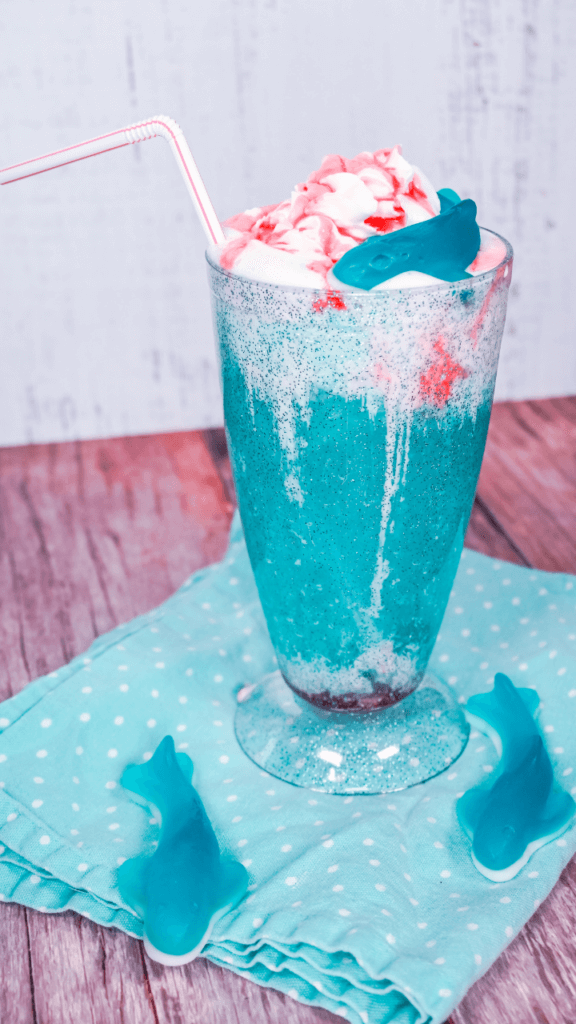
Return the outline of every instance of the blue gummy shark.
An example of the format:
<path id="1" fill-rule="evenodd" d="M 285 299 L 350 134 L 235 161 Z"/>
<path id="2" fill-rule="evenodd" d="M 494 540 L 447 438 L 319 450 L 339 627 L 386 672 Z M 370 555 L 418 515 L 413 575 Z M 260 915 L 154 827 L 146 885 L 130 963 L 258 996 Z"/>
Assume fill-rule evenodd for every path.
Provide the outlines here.
<path id="1" fill-rule="evenodd" d="M 457 803 L 456 809 L 459 822 L 472 841 L 472 859 L 478 870 L 492 881 L 509 880 L 515 876 L 538 848 L 561 834 L 570 824 L 576 811 L 576 804 L 570 795 L 554 785 L 553 768 L 533 718 L 539 704 L 538 693 L 529 689 L 517 689 L 506 675 L 497 673 L 492 692 L 471 697 L 465 710 L 472 725 L 490 736 L 500 757 L 499 772 L 495 782 L 469 790 Z"/>
<path id="2" fill-rule="evenodd" d="M 331 270 L 334 276 L 343 283 L 368 290 L 405 271 L 418 271 L 448 282 L 460 281 L 471 276 L 465 269 L 474 261 L 480 246 L 480 233 L 476 220 L 477 206 L 471 199 L 461 201 L 456 193 L 448 188 L 438 192 L 441 205 L 440 214 L 422 222 L 384 234 L 374 235 L 344 254 Z"/>
<path id="3" fill-rule="evenodd" d="M 160 963 L 173 966 L 189 962 L 198 955 L 209 938 L 215 920 L 242 898 L 247 889 L 248 877 L 246 869 L 234 859 L 221 859 L 217 840 L 198 794 L 191 784 L 193 763 L 185 753 L 176 754 L 172 736 L 166 736 L 158 746 L 151 760 L 141 765 L 131 765 L 124 771 L 121 782 L 124 787 L 137 794 L 150 804 L 161 823 L 160 837 L 156 851 L 151 857 L 140 857 L 125 861 L 117 871 L 117 881 L 121 896 L 144 920 L 144 945 L 149 956 Z"/>

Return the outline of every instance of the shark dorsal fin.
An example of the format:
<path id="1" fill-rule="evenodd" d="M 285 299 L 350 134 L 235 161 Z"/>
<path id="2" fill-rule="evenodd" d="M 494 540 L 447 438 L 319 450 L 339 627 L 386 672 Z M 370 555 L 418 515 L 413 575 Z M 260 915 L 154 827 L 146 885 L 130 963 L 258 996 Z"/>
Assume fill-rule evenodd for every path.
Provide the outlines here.
<path id="1" fill-rule="evenodd" d="M 193 763 L 190 757 L 185 752 L 178 752 L 176 755 L 176 759 L 184 777 L 187 782 L 191 783 L 194 769 Z"/>
<path id="2" fill-rule="evenodd" d="M 116 874 L 118 887 L 122 899 L 138 913 L 143 916 L 146 900 L 145 880 L 148 863 L 148 857 L 137 857 L 125 861 L 118 869 Z"/>
<path id="3" fill-rule="evenodd" d="M 484 788 L 478 787 L 468 791 L 457 801 L 456 810 L 458 819 L 462 827 L 467 834 L 472 837 L 482 814 L 485 808 L 488 797 L 488 791 Z"/>
<path id="4" fill-rule="evenodd" d="M 536 690 L 528 688 L 517 688 L 516 691 L 521 698 L 530 714 L 534 717 L 540 703 L 540 699 Z"/>

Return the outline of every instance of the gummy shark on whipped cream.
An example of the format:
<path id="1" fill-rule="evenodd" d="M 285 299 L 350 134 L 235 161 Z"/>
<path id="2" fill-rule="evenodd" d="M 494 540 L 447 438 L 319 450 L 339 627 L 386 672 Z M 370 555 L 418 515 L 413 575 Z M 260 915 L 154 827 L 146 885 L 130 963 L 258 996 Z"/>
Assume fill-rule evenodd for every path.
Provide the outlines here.
<path id="1" fill-rule="evenodd" d="M 498 237 L 477 228 L 475 204 L 446 188 L 437 193 L 423 173 L 404 159 L 400 146 L 363 153 L 351 159 L 336 155 L 325 156 L 320 168 L 294 189 L 290 199 L 276 204 L 251 209 L 228 219 L 224 224 L 226 243 L 210 250 L 223 269 L 249 279 L 287 286 L 339 290 L 420 287 L 444 281 L 462 280 L 494 268 L 505 255 L 505 247 Z"/>

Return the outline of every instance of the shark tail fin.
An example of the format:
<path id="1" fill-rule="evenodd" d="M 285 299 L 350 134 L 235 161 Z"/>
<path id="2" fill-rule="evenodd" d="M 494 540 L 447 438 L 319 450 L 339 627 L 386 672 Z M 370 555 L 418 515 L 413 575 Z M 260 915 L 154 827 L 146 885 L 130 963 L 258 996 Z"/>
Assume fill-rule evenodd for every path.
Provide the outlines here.
<path id="1" fill-rule="evenodd" d="M 123 773 L 121 781 L 122 786 L 145 799 L 153 802 L 157 801 L 158 794 L 166 791 L 167 787 L 172 787 L 181 777 L 187 782 L 191 781 L 193 769 L 192 761 L 186 754 L 176 754 L 172 736 L 167 735 L 160 743 L 151 759 L 142 764 L 128 766 Z"/>
<path id="2" fill-rule="evenodd" d="M 220 863 L 221 875 L 221 890 L 218 902 L 218 909 L 234 906 L 244 895 L 247 889 L 249 878 L 248 873 L 245 867 L 234 859 L 222 859 Z"/>

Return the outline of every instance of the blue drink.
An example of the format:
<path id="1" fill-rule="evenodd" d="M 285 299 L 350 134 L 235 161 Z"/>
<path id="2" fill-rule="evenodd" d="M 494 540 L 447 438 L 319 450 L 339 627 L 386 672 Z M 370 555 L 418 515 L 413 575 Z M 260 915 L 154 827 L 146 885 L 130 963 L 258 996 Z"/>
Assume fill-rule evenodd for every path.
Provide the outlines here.
<path id="1" fill-rule="evenodd" d="M 371 712 L 397 704 L 414 691 L 422 679 L 442 620 L 462 549 L 486 439 L 510 279 L 511 250 L 502 243 L 503 261 L 493 270 L 463 282 L 410 289 L 322 293 L 246 280 L 209 262 L 216 333 L 219 341 L 226 430 L 246 543 L 268 627 L 284 680 L 298 697 L 327 712 Z"/>

